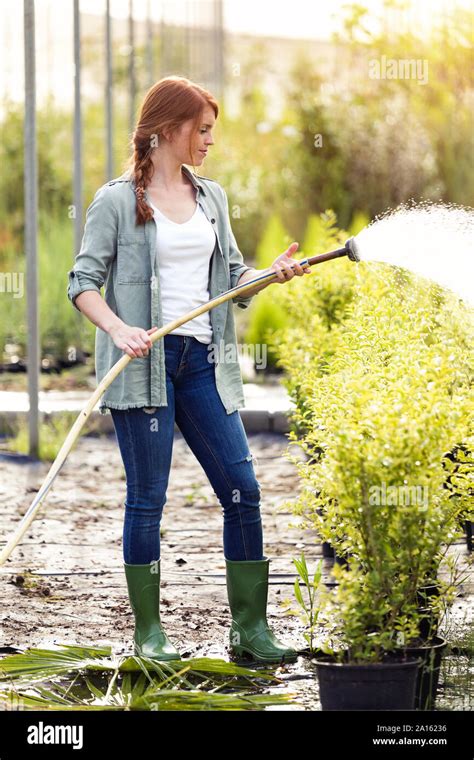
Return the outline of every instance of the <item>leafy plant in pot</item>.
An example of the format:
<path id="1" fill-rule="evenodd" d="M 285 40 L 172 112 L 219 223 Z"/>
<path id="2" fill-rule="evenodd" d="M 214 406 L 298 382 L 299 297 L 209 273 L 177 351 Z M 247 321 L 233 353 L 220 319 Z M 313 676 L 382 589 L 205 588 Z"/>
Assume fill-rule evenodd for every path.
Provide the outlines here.
<path id="1" fill-rule="evenodd" d="M 336 565 L 334 571 L 339 583 L 334 591 L 324 590 L 321 595 L 322 617 L 333 625 L 329 638 L 322 647 L 329 653 L 316 659 L 322 710 L 388 710 L 413 709 L 417 677 L 421 659 L 400 651 L 399 646 L 404 636 L 414 636 L 416 632 L 416 608 L 408 609 L 400 588 L 387 598 L 382 589 L 381 577 L 374 573 L 364 575 L 352 561 L 351 567 Z"/>
<path id="2" fill-rule="evenodd" d="M 415 588 L 409 565 L 404 569 L 398 561 L 391 576 L 388 563 L 379 563 L 378 570 L 365 571 L 361 563 L 349 560 L 347 567 L 335 566 L 334 575 L 338 582 L 338 589 L 320 601 L 320 620 L 332 620 L 332 637 L 338 632 L 347 649 L 333 650 L 331 657 L 316 660 L 324 709 L 401 709 L 405 699 L 404 709 L 430 710 L 434 708 L 442 657 L 448 643 L 437 634 L 437 622 L 445 607 L 456 593 L 456 583 L 451 579 Z M 411 705 L 411 672 L 383 670 L 367 667 L 372 660 L 381 663 L 419 662 L 419 667 L 415 674 L 414 701 Z M 334 675 L 331 663 L 353 663 L 352 670 Z M 320 647 L 328 652 L 329 646 L 323 642 Z M 368 663 L 365 668 L 356 665 L 364 662 Z M 374 537 L 378 527 L 373 523 Z M 365 686 L 371 690 L 364 693 Z"/>
<path id="3" fill-rule="evenodd" d="M 406 655 L 421 659 L 421 666 L 418 672 L 415 691 L 415 709 L 429 710 L 434 708 L 441 664 L 441 658 L 448 643 L 438 634 L 439 623 L 456 597 L 463 580 L 457 568 L 456 558 L 446 555 L 447 546 L 442 542 L 456 537 L 455 529 L 459 514 L 460 503 L 449 501 L 443 506 L 444 521 L 437 520 L 435 511 L 434 519 L 426 520 L 424 527 L 425 533 L 425 557 L 420 564 L 418 585 L 412 582 L 416 577 L 416 573 L 410 573 L 410 583 L 403 589 L 407 600 L 411 599 L 413 607 L 417 609 L 417 631 L 406 645 L 401 645 Z M 322 534 L 330 538 L 334 535 L 334 526 L 341 526 L 341 512 L 334 502 L 329 510 L 317 509 Z M 406 502 L 409 507 L 410 490 L 398 493 L 397 489 L 392 489 L 392 496 L 387 498 L 387 504 L 392 511 Z M 338 536 L 339 543 L 347 553 L 351 545 L 351 534 L 345 531 Z M 359 552 L 359 571 L 371 566 Z M 345 556 L 343 561 L 336 554 L 339 564 L 349 564 L 350 553 Z M 430 562 L 429 557 L 431 550 L 437 553 Z M 394 578 L 401 568 L 393 567 Z M 446 530 L 450 523 L 452 527 L 451 535 Z M 422 569 L 426 559 L 427 567 Z M 441 567 L 443 578 L 439 577 Z M 400 641 L 404 640 L 400 632 Z"/>
<path id="4" fill-rule="evenodd" d="M 306 433 L 304 439 L 305 451 L 324 450 L 318 461 L 308 466 L 296 463 L 305 484 L 296 502 L 296 511 L 317 526 L 318 532 L 342 556 L 350 557 L 347 567 L 335 566 L 336 590 L 326 592 L 323 611 L 327 619 L 332 618 L 336 626 L 332 633 L 340 644 L 329 660 L 317 664 L 324 707 L 344 709 L 400 709 L 402 698 L 387 705 L 386 696 L 396 692 L 384 682 L 380 698 L 354 685 L 354 669 L 365 665 L 369 673 L 385 673 L 390 662 L 399 666 L 398 672 L 408 671 L 409 647 L 427 643 L 419 638 L 424 609 L 420 607 L 420 590 L 433 575 L 433 561 L 439 562 L 444 547 L 458 535 L 459 505 L 444 488 L 443 454 L 468 435 L 473 405 L 472 361 L 466 347 L 474 327 L 454 298 L 422 290 L 406 276 L 399 282 L 399 273 L 384 268 L 384 291 L 371 273 L 364 272 L 344 320 L 331 331 L 332 355 L 322 374 L 319 361 L 305 363 L 306 386 L 315 389 L 305 402 Z M 344 681 L 335 700 L 327 698 L 328 674 Z M 447 600 L 444 586 L 438 586 L 437 605 Z M 405 687 L 405 709 L 411 687 Z"/>

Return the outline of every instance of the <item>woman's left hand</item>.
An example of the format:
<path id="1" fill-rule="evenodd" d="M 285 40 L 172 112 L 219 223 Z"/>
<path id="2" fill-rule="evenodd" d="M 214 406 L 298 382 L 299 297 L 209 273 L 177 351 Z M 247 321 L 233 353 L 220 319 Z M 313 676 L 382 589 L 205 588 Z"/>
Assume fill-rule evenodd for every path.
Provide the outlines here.
<path id="1" fill-rule="evenodd" d="M 298 262 L 291 259 L 298 247 L 298 242 L 293 242 L 285 252 L 277 257 L 269 268 L 269 271 L 273 270 L 277 273 L 278 279 L 277 281 L 282 283 L 291 280 L 296 275 L 301 276 L 306 273 L 310 274 L 312 270 L 308 265 L 301 266 Z"/>

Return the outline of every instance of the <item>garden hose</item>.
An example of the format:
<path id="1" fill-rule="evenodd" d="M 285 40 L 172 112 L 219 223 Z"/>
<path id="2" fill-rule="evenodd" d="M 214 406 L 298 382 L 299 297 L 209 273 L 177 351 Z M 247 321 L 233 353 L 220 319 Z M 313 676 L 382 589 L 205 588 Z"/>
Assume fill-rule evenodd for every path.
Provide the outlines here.
<path id="1" fill-rule="evenodd" d="M 7 560 L 35 517 L 44 499 L 77 439 L 82 428 L 99 400 L 105 391 L 112 382 L 133 358 L 125 353 L 106 374 L 84 407 L 80 412 L 56 457 L 41 487 L 38 491 L 32 503 L 0 553 L 0 566 Z M 217 296 L 179 318 L 163 326 L 149 336 L 152 344 L 178 327 L 211 309 L 250 290 L 258 284 L 266 280 L 270 283 L 277 278 L 277 273 L 272 270 L 241 285 L 236 286 Z M 295 262 L 303 266 L 309 266 L 346 255 L 353 261 L 360 261 L 354 238 L 349 238 L 346 242 L 344 247 L 332 251 Z"/>

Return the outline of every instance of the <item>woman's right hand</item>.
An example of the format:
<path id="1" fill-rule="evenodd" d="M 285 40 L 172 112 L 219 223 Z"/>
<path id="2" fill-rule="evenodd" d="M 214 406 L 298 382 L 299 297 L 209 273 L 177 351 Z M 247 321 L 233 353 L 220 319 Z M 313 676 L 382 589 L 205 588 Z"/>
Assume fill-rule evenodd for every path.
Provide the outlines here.
<path id="1" fill-rule="evenodd" d="M 153 327 L 147 330 L 139 327 L 124 324 L 113 327 L 108 331 L 115 345 L 133 358 L 141 358 L 147 356 L 153 344 L 148 336 L 159 328 Z"/>

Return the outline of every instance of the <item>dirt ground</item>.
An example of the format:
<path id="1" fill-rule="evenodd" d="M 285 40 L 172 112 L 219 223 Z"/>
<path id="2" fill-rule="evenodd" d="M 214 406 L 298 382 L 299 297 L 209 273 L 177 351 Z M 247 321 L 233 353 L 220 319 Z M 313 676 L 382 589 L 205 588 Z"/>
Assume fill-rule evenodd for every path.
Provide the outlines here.
<path id="1" fill-rule="evenodd" d="M 122 536 L 125 490 L 125 476 L 115 435 L 97 437 L 85 436 L 76 444 L 23 540 L 0 570 L 1 588 L 0 650 L 65 643 L 85 645 L 109 644 L 117 654 L 133 653 L 133 614 L 130 608 L 123 569 Z M 221 507 L 201 467 L 178 431 L 175 435 L 171 475 L 162 522 L 162 622 L 170 638 L 184 656 L 228 657 L 227 642 L 231 619 L 226 594 Z M 300 519 L 282 504 L 297 494 L 299 488 L 296 467 L 285 456 L 289 439 L 283 433 L 248 434 L 250 448 L 255 457 L 256 475 L 262 487 L 262 512 L 265 554 L 270 557 L 270 582 L 267 620 L 281 640 L 299 648 L 307 647 L 300 618 L 287 615 L 281 603 L 286 598 L 294 602 L 293 588 L 296 570 L 292 561 L 304 551 L 310 571 L 322 554 L 314 532 L 301 529 Z M 7 461 L 0 456 L 1 545 L 5 543 L 42 484 L 50 464 Z M 320 709 L 314 665 L 306 658 L 299 658 L 297 663 L 283 666 L 277 670 L 298 697 L 299 705 L 288 709 Z M 460 542 L 454 547 L 467 571 L 462 597 L 454 604 L 448 627 L 455 633 L 473 619 L 473 571 L 464 546 Z M 472 660 L 468 662 L 469 683 L 440 698 L 441 709 L 473 709 Z M 324 560 L 323 581 L 332 582 L 331 560 Z M 305 458 L 300 448 L 291 443 L 289 451 L 300 458 Z"/>
<path id="2" fill-rule="evenodd" d="M 53 641 L 85 644 L 110 643 L 118 651 L 132 647 L 133 617 L 129 604 L 123 567 L 122 536 L 125 493 L 124 469 L 114 436 L 86 437 L 81 439 L 69 456 L 23 540 L 0 570 L 2 577 L 1 646 L 23 647 L 45 645 Z M 222 510 L 204 472 L 178 431 L 175 435 L 171 475 L 162 522 L 161 554 L 162 560 L 162 620 L 169 636 L 184 655 L 223 655 L 230 621 L 225 584 L 225 565 L 222 544 Z M 264 551 L 270 559 L 269 623 L 278 634 L 286 635 L 289 643 L 305 647 L 301 622 L 293 617 L 284 616 L 278 608 L 280 598 L 291 596 L 295 573 L 292 557 L 299 557 L 303 547 L 309 564 L 318 557 L 319 549 L 301 529 L 288 526 L 299 521 L 290 512 L 281 510 L 280 504 L 292 495 L 297 487 L 296 468 L 282 454 L 289 444 L 285 435 L 263 433 L 249 436 L 250 447 L 256 458 L 256 475 L 262 486 L 262 515 L 264 530 Z M 2 527 L 2 545 L 25 512 L 49 469 L 49 465 L 0 461 Z M 300 450 L 292 444 L 293 453 Z"/>

